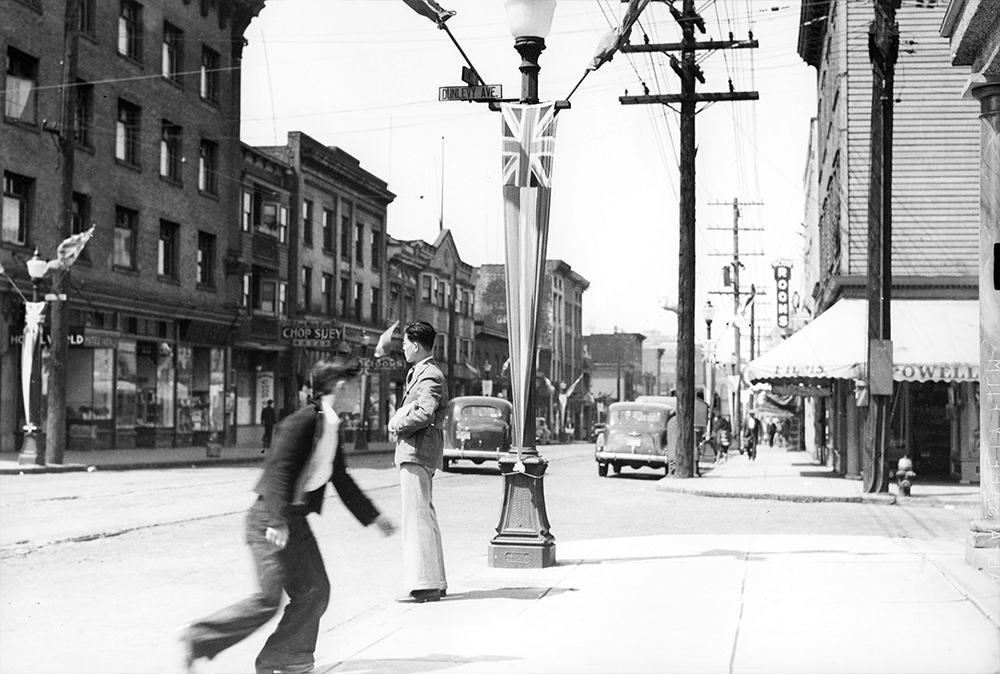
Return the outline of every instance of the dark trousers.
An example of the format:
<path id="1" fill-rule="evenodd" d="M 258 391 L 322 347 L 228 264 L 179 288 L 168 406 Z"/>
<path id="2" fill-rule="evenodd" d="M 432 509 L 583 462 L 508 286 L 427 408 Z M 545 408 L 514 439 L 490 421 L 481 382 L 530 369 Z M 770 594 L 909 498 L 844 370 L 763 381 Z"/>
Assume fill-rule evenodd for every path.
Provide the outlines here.
<path id="1" fill-rule="evenodd" d="M 264 429 L 262 440 L 264 447 L 269 447 L 270 445 L 273 433 L 273 424 L 265 424 Z"/>
<path id="2" fill-rule="evenodd" d="M 329 604 L 330 585 L 316 541 L 307 522 L 304 509 L 293 508 L 288 518 L 290 539 L 282 551 L 265 540 L 266 518 L 263 500 L 259 500 L 251 507 L 246 520 L 246 536 L 254 560 L 259 586 L 258 591 L 245 599 L 191 624 L 190 633 L 195 657 L 212 658 L 220 652 L 244 639 L 271 619 L 277 613 L 283 590 L 290 597 L 275 632 L 268 638 L 256 661 L 257 667 L 305 664 L 313 664 L 320 619 Z"/>

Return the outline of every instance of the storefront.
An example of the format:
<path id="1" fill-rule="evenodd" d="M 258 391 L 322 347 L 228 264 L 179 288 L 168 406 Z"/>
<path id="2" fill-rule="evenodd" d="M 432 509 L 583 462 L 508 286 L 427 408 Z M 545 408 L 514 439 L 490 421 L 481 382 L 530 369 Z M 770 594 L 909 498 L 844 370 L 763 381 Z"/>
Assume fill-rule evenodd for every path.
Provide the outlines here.
<path id="1" fill-rule="evenodd" d="M 923 300 L 903 299 L 892 302 L 893 386 L 890 442 L 886 457 L 891 469 L 904 454 L 914 461 L 914 471 L 927 478 L 946 478 L 969 482 L 979 482 L 978 302 L 974 300 Z M 865 381 L 867 302 L 857 299 L 841 299 L 814 321 L 770 351 L 747 364 L 745 379 L 780 386 L 785 394 L 799 389 L 805 400 L 805 446 L 814 456 L 834 466 L 843 475 L 854 477 L 861 473 L 862 436 L 861 389 L 856 385 Z"/>

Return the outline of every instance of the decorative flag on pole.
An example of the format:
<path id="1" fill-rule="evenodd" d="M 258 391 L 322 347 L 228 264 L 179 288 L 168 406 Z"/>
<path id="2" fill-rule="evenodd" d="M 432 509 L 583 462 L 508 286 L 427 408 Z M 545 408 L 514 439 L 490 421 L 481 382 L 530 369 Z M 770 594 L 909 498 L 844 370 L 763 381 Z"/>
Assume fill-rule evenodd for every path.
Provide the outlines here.
<path id="1" fill-rule="evenodd" d="M 387 330 L 380 335 L 374 350 L 374 357 L 380 357 L 384 356 L 391 342 L 395 330 L 399 324 L 399 320 L 396 320 Z"/>
<path id="2" fill-rule="evenodd" d="M 77 259 L 87 243 L 93 235 L 96 226 L 93 226 L 86 231 L 70 236 L 57 246 L 57 257 L 48 262 L 49 269 L 57 269 L 68 270 Z"/>
<path id="3" fill-rule="evenodd" d="M 525 436 L 532 368 L 535 356 L 537 319 L 540 304 L 548 235 L 552 170 L 556 127 L 556 110 L 553 102 L 535 105 L 501 104 L 502 130 L 502 170 L 506 255 L 506 270 L 510 375 L 513 408 L 512 421 L 514 445 L 520 455 L 522 447 L 535 441 Z"/>
<path id="4" fill-rule="evenodd" d="M 583 374 L 581 374 L 571 385 L 566 392 L 567 397 L 572 396 L 574 393 L 577 387 L 581 383 L 583 378 Z"/>
<path id="5" fill-rule="evenodd" d="M 29 432 L 35 430 L 32 421 L 32 376 L 36 346 L 41 337 L 41 328 L 44 310 L 46 302 L 25 302 L 25 321 L 21 354 L 22 394 L 26 423 L 25 430 Z"/>
<path id="6" fill-rule="evenodd" d="M 621 25 L 611 30 L 603 36 L 587 70 L 596 70 L 606 62 L 612 60 L 614 55 L 623 45 L 627 43 L 633 26 L 650 0 L 629 0 L 628 8 L 622 18 Z"/>
<path id="7" fill-rule="evenodd" d="M 443 9 L 438 3 L 433 0 L 403 0 L 406 4 L 419 14 L 433 21 L 440 26 L 450 18 L 456 14 L 456 12 Z"/>

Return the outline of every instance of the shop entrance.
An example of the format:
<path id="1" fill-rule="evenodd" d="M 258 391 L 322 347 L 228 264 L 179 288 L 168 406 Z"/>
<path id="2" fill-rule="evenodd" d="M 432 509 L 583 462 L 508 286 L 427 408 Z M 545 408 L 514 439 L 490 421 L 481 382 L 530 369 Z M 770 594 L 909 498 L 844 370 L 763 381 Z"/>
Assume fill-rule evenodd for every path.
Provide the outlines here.
<path id="1" fill-rule="evenodd" d="M 947 415 L 948 393 L 949 384 L 940 382 L 910 383 L 911 435 L 912 457 L 914 464 L 914 471 L 921 477 L 948 478 L 950 474 L 951 434 L 951 426 Z"/>

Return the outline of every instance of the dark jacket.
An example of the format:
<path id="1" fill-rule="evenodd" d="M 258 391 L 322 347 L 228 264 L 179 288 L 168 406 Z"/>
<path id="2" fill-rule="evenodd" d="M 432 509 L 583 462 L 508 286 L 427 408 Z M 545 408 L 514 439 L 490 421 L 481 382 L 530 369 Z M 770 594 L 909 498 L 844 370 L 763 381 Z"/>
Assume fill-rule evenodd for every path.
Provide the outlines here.
<path id="1" fill-rule="evenodd" d="M 279 527 L 287 524 L 288 510 L 294 497 L 295 486 L 311 455 L 322 414 L 317 404 L 311 404 L 283 419 L 276 427 L 271 451 L 265 461 L 263 474 L 253 490 L 263 497 L 268 517 L 268 527 Z M 381 514 L 348 473 L 344 457 L 344 436 L 341 430 L 339 441 L 339 448 L 335 456 L 332 474 L 330 479 L 342 501 L 362 525 L 368 526 Z M 305 512 L 321 512 L 325 491 L 325 486 L 305 494 Z"/>

